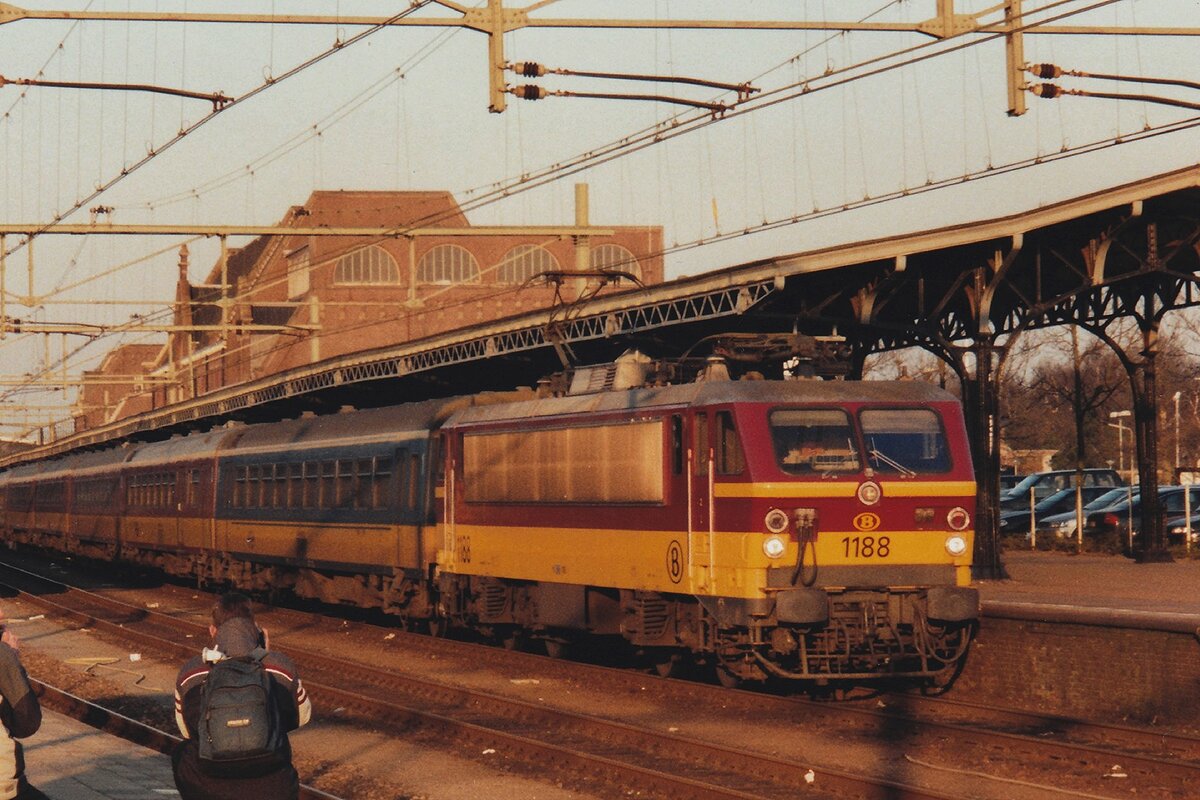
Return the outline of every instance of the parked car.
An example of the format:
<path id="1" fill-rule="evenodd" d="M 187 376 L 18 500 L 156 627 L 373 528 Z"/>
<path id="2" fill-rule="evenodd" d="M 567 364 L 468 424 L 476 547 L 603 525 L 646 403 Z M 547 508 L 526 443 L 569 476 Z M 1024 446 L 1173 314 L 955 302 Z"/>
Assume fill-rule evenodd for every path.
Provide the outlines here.
<path id="1" fill-rule="evenodd" d="M 1066 488 L 1047 497 L 1036 504 L 1033 509 L 1034 520 L 1039 523 L 1045 517 L 1062 513 L 1069 509 L 1073 512 L 1076 500 L 1076 489 Z M 1003 535 L 1023 535 L 1028 538 L 1030 529 L 1030 510 L 1026 507 L 1001 512 L 999 523 L 999 532 Z M 1081 490 L 1083 502 L 1088 503 L 1100 496 L 1119 490 L 1096 486 L 1084 486 Z"/>
<path id="2" fill-rule="evenodd" d="M 1063 539 L 1074 538 L 1076 534 L 1077 522 L 1075 510 L 1072 508 L 1061 513 L 1048 515 L 1037 521 L 1037 534 L 1039 538 L 1052 538 Z M 1107 510 L 1114 506 L 1137 496 L 1140 487 L 1134 486 L 1124 486 L 1108 490 L 1083 506 L 1083 514 L 1085 521 L 1090 513 Z"/>
<path id="3" fill-rule="evenodd" d="M 1001 495 L 1000 506 L 1002 511 L 1023 506 L 1027 509 L 1029 505 L 1031 492 L 1035 503 L 1063 489 L 1071 488 L 1075 485 L 1076 470 L 1056 470 L 1028 475 L 1014 487 Z M 1112 488 L 1125 485 L 1117 471 L 1110 468 L 1090 468 L 1082 471 L 1084 487 L 1101 487 Z"/>
<path id="4" fill-rule="evenodd" d="M 1171 545 L 1185 545 L 1185 537 L 1188 532 L 1187 517 L 1181 516 L 1167 520 L 1165 524 L 1167 543 Z M 1200 514 L 1192 513 L 1190 527 L 1190 543 L 1193 548 L 1200 546 Z"/>
<path id="5" fill-rule="evenodd" d="M 1131 501 L 1122 502 L 1107 509 L 1089 514 L 1085 522 L 1084 535 L 1090 537 L 1110 536 L 1115 534 L 1120 542 L 1128 544 L 1132 529 L 1132 538 L 1136 539 L 1139 534 L 1141 522 L 1140 513 L 1140 496 L 1134 496 Z M 1200 486 L 1183 487 L 1179 486 L 1168 486 L 1159 488 L 1159 500 L 1165 521 L 1182 516 L 1185 502 L 1185 489 L 1190 492 L 1192 508 L 1200 508 Z"/>
<path id="6" fill-rule="evenodd" d="M 1026 477 L 1025 475 L 999 475 L 999 486 L 1001 497 L 1010 490 Z"/>

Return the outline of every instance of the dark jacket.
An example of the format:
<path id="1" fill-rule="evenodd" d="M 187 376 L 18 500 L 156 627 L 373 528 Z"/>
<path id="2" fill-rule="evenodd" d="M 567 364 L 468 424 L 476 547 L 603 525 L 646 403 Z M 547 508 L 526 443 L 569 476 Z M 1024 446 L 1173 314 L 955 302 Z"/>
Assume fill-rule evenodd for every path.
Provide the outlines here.
<path id="1" fill-rule="evenodd" d="M 259 633 L 250 620 L 235 617 L 218 628 L 213 649 L 206 648 L 201 655 L 190 660 L 181 668 L 176 681 L 175 699 L 176 721 L 185 740 L 173 756 L 175 780 L 183 800 L 245 800 L 249 797 L 259 800 L 284 800 L 297 797 L 299 778 L 290 763 L 276 772 L 248 777 L 215 777 L 201 768 L 195 743 L 201 708 L 201 689 L 214 663 L 224 658 L 236 658 L 248 655 L 259 646 Z M 291 731 L 307 723 L 311 715 L 311 704 L 292 661 L 282 654 L 270 652 L 261 660 L 272 680 L 273 694 L 284 728 Z"/>
<path id="2" fill-rule="evenodd" d="M 0 643 L 0 736 L 0 800 L 16 798 L 25 785 L 23 750 L 17 739 L 28 737 L 37 731 L 41 723 L 41 709 L 16 651 L 7 644 Z"/>

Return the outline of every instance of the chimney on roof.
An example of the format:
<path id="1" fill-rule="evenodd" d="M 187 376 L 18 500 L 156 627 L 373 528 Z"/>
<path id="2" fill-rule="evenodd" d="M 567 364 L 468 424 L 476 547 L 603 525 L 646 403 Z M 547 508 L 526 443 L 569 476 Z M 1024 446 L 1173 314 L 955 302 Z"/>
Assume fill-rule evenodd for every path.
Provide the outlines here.
<path id="1" fill-rule="evenodd" d="M 179 271 L 175 301 L 173 310 L 174 324 L 180 329 L 169 333 L 169 344 L 176 364 L 188 354 L 188 340 L 191 334 L 186 329 L 193 325 L 193 316 L 191 286 L 188 278 L 189 252 L 186 244 L 180 247 L 178 267 Z"/>

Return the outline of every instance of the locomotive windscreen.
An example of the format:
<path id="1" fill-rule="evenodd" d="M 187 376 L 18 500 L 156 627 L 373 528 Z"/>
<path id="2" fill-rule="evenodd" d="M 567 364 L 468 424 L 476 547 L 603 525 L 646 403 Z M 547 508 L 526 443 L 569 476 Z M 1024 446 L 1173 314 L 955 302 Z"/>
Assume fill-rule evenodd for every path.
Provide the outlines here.
<path id="1" fill-rule="evenodd" d="M 771 434 L 777 461 L 785 472 L 796 474 L 859 471 L 860 460 L 850 419 L 844 410 L 836 409 L 779 409 L 770 413 Z"/>
<path id="2" fill-rule="evenodd" d="M 878 472 L 907 474 L 948 472 L 951 466 L 947 440 L 939 417 L 934 411 L 926 409 L 864 409 L 859 415 L 868 452 L 868 463 Z"/>

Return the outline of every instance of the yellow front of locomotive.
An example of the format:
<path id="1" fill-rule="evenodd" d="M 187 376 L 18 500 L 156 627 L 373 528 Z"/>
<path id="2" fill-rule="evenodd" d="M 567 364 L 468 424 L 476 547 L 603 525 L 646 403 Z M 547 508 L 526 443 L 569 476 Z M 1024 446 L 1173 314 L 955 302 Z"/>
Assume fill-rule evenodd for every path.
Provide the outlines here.
<path id="1" fill-rule="evenodd" d="M 970 588 L 975 484 L 960 407 L 945 393 L 893 384 L 869 386 L 858 397 L 843 395 L 801 402 L 748 403 L 737 407 L 736 437 L 715 429 L 710 482 L 714 534 L 708 543 L 714 556 L 696 576 L 699 590 L 721 599 L 706 602 L 717 622 L 716 649 L 721 667 L 740 678 L 861 679 L 890 675 L 940 677 L 960 666 L 978 617 L 978 592 Z M 721 474 L 731 442 L 744 451 L 745 468 L 736 474 Z M 721 537 L 720 531 L 750 530 L 741 536 Z"/>

